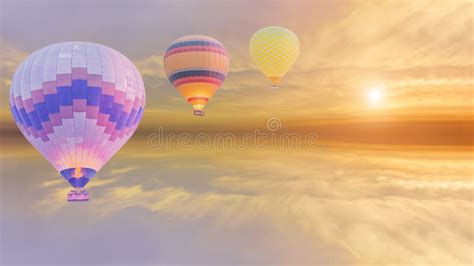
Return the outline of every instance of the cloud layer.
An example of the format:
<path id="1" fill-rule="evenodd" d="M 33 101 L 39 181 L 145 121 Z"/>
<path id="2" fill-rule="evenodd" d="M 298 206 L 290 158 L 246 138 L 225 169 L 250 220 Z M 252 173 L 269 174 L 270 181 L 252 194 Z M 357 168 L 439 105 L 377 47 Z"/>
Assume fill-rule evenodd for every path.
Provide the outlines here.
<path id="1" fill-rule="evenodd" d="M 117 157 L 101 171 L 98 179 L 92 181 L 90 189 L 92 201 L 85 205 L 74 205 L 65 203 L 66 184 L 53 181 L 56 173 L 39 160 L 32 161 L 39 175 L 51 177 L 45 181 L 39 177 L 22 185 L 4 179 L 4 197 L 9 207 L 5 209 L 4 230 L 25 230 L 29 238 L 35 239 L 42 235 L 42 246 L 35 246 L 38 252 L 23 260 L 28 263 L 30 258 L 45 264 L 53 258 L 43 251 L 51 245 L 50 241 L 58 241 L 57 235 L 78 226 L 65 241 L 89 241 L 100 238 L 102 243 L 121 255 L 112 256 L 107 249 L 82 247 L 80 251 L 89 254 L 80 260 L 84 263 L 96 262 L 113 263 L 121 259 L 133 263 L 252 264 L 378 264 L 382 265 L 405 264 L 429 265 L 434 263 L 449 264 L 469 264 L 473 258 L 469 248 L 474 244 L 472 194 L 474 190 L 473 170 L 470 152 L 384 151 L 367 151 L 329 148 L 324 150 L 287 152 L 247 150 L 235 153 L 220 152 L 218 157 L 214 152 L 160 152 L 160 157 L 148 156 L 129 157 L 127 151 Z M 13 241 L 5 251 L 7 262 L 21 261 L 11 249 L 25 248 L 20 236 L 5 231 L 4 241 Z M 35 217 L 35 225 L 27 223 L 22 227 L 10 225 L 10 220 L 25 219 L 25 215 Z M 2 176 L 9 176 L 16 168 L 13 157 L 5 167 Z M 13 195 L 18 188 L 30 191 L 24 200 L 16 199 Z M 41 229 L 42 225 L 51 221 L 59 226 L 53 230 Z M 59 262 L 67 260 L 67 256 L 58 255 L 53 261 Z M 60 255 L 64 249 L 52 243 Z M 81 236 L 75 232 L 80 232 L 87 228 L 87 234 Z M 17 176 L 26 176 L 27 170 L 22 170 Z M 121 238 L 117 239 L 113 235 L 120 231 Z M 131 252 L 132 244 L 140 248 Z"/>

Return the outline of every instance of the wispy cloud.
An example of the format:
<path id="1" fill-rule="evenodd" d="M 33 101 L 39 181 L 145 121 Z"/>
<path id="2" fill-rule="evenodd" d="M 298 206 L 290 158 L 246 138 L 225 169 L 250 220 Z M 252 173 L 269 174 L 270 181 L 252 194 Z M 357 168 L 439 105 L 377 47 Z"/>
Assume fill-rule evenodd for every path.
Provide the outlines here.
<path id="1" fill-rule="evenodd" d="M 91 222 L 99 224 L 106 223 L 109 218 L 136 208 L 148 210 L 147 219 L 153 220 L 157 217 L 164 217 L 176 224 L 195 224 L 204 230 L 240 231 L 254 225 L 257 220 L 267 225 L 267 230 L 289 239 L 302 235 L 313 245 L 331 246 L 335 256 L 358 264 L 399 264 L 468 263 L 473 259 L 470 250 L 474 240 L 471 224 L 472 216 L 473 169 L 468 155 L 410 151 L 388 152 L 357 151 L 330 149 L 325 151 L 284 153 L 272 152 L 261 152 L 200 158 L 205 162 L 219 167 L 206 173 L 212 175 L 208 182 L 208 189 L 200 192 L 194 191 L 190 187 L 173 185 L 160 181 L 158 186 L 149 187 L 147 183 L 163 179 L 149 173 L 137 184 L 124 185 L 115 183 L 96 192 L 91 203 L 95 217 Z M 295 259 L 290 253 L 281 253 L 283 261 L 302 262 L 318 261 L 308 253 Z M 66 205 L 56 203 L 64 200 L 64 191 L 55 190 L 49 203 L 58 207 L 52 209 L 57 211 Z M 194 161 L 188 163 L 190 179 L 199 168 L 193 168 Z M 228 175 L 219 175 L 215 171 L 223 169 Z"/>

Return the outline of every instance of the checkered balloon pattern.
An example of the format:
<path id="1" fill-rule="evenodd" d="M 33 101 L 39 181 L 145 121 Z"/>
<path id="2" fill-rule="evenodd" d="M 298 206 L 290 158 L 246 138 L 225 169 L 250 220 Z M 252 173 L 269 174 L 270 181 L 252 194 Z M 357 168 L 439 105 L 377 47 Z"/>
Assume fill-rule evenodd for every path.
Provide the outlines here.
<path id="1" fill-rule="evenodd" d="M 297 58 L 300 51 L 300 46 L 298 38 L 292 31 L 282 27 L 271 26 L 263 28 L 255 33 L 252 37 L 249 43 L 249 49 L 252 57 L 256 65 L 273 84 L 278 84 L 286 73 L 290 70 Z"/>
<path id="2" fill-rule="evenodd" d="M 144 112 L 145 98 L 145 91 L 142 78 L 133 63 L 120 53 L 108 47 L 94 43 L 80 42 L 65 42 L 51 45 L 38 50 L 25 59 L 15 72 L 10 89 L 10 99 L 11 111 L 18 126 L 24 136 L 61 174 L 73 187 L 84 187 L 87 183 L 114 154 L 123 146 L 136 130 Z"/>

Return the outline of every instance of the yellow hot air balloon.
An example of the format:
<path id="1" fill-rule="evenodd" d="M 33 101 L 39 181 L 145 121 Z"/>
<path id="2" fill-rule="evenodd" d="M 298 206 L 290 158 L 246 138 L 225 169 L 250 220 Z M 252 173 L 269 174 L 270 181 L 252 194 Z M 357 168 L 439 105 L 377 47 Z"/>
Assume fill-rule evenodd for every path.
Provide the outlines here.
<path id="1" fill-rule="evenodd" d="M 249 45 L 249 50 L 254 61 L 257 66 L 272 83 L 272 88 L 277 88 L 281 80 L 295 62 L 300 52 L 300 46 L 298 38 L 292 31 L 282 27 L 270 26 L 261 29 L 254 34 L 250 40 Z"/>
<path id="2" fill-rule="evenodd" d="M 169 80 L 173 85 L 189 103 L 193 106 L 194 114 L 201 116 L 205 114 L 202 110 L 223 82 L 228 72 L 229 66 L 229 62 L 228 55 L 223 45 L 218 41 L 210 37 L 201 35 L 192 35 L 179 38 L 172 43 L 168 48 L 164 57 L 164 68 Z"/>

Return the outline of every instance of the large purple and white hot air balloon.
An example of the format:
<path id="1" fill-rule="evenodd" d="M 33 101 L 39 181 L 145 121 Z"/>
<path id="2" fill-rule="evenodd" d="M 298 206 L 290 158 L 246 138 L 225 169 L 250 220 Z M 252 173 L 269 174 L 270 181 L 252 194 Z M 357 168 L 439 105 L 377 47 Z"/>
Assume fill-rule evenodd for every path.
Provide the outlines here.
<path id="1" fill-rule="evenodd" d="M 115 50 L 99 44 L 84 42 L 65 42 L 51 45 L 38 50 L 25 59 L 15 72 L 10 89 L 10 103 L 13 116 L 22 133 L 27 139 L 60 173 L 74 188 L 68 195 L 68 200 L 73 201 L 88 200 L 88 193 L 83 188 L 88 182 L 115 153 L 123 146 L 136 130 L 144 112 L 145 92 L 143 81 L 139 72 L 130 60 Z"/>

